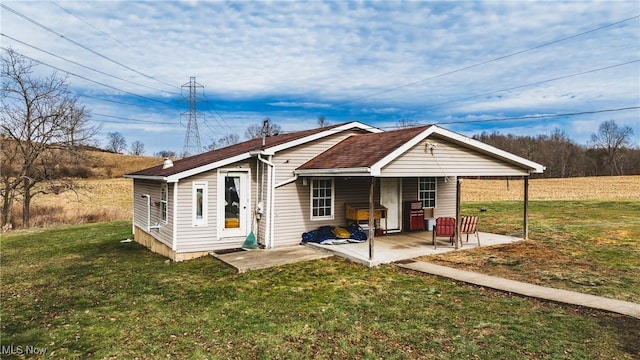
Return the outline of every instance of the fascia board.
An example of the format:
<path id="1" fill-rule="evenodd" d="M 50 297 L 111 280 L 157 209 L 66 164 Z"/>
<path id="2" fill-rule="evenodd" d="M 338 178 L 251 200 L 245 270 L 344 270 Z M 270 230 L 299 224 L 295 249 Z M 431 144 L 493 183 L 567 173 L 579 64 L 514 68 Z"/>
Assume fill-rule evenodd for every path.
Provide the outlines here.
<path id="1" fill-rule="evenodd" d="M 372 176 L 371 169 L 367 167 L 360 167 L 358 168 L 347 168 L 325 169 L 312 169 L 298 170 L 294 170 L 294 174 L 301 176 Z"/>
<path id="2" fill-rule="evenodd" d="M 167 181 L 167 177 L 161 176 L 154 176 L 138 175 L 134 175 L 126 174 L 122 176 L 125 178 L 136 179 L 143 180 L 162 181 Z"/>
<path id="3" fill-rule="evenodd" d="M 166 177 L 167 182 L 176 182 L 181 179 L 182 179 L 205 172 L 224 166 L 240 161 L 245 160 L 251 158 L 251 154 L 248 152 L 215 162 L 191 169 L 182 172 Z"/>

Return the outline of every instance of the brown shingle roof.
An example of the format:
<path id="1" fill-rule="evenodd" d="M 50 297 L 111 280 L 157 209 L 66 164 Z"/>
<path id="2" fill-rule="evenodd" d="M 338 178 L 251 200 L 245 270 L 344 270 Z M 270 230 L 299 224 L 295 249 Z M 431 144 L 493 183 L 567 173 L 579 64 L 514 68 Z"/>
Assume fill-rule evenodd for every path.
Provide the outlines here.
<path id="1" fill-rule="evenodd" d="M 162 169 L 162 164 L 152 167 L 127 174 L 124 176 L 139 176 L 162 177 L 178 174 L 185 171 L 247 153 L 276 146 L 324 131 L 344 125 L 345 124 L 337 124 L 331 126 L 270 136 L 265 139 L 265 146 L 262 145 L 262 139 L 253 139 L 233 145 L 193 156 L 174 161 L 172 167 L 166 169 Z"/>
<path id="2" fill-rule="evenodd" d="M 298 170 L 334 169 L 348 169 L 370 167 L 419 134 L 431 126 L 428 125 L 378 133 L 373 133 L 351 136 L 324 152 L 299 167 Z"/>

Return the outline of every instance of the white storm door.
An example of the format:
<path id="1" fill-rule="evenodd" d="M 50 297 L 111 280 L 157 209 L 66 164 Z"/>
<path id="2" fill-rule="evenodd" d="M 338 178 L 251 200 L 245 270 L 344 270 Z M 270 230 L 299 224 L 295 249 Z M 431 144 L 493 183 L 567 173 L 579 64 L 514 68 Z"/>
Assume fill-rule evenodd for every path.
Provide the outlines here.
<path id="1" fill-rule="evenodd" d="M 248 186 L 248 174 L 245 172 L 239 172 L 229 171 L 229 172 L 219 172 L 218 193 L 219 204 L 218 211 L 219 224 L 221 231 L 221 237 L 237 237 L 246 236 L 248 232 L 249 224 L 248 212 L 250 195 L 250 190 Z"/>
<path id="2" fill-rule="evenodd" d="M 381 225 L 384 229 L 392 231 L 400 231 L 400 218 L 401 214 L 400 207 L 400 179 L 392 178 L 380 178 L 380 201 L 383 206 L 387 208 L 387 215 L 386 219 L 381 219 Z"/>

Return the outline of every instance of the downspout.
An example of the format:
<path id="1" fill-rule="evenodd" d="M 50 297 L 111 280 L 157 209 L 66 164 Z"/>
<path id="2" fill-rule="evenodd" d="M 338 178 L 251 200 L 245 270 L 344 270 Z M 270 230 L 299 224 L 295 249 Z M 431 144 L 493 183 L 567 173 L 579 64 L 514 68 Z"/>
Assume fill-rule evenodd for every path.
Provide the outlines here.
<path id="1" fill-rule="evenodd" d="M 147 208 L 147 212 L 146 231 L 149 232 L 150 232 L 150 206 L 151 208 L 150 195 L 148 194 L 142 194 L 141 198 L 146 198 Z"/>
<path id="2" fill-rule="evenodd" d="M 172 218 L 173 224 L 172 223 L 173 231 L 173 236 L 172 234 L 173 242 L 173 250 L 177 252 L 178 246 L 178 233 L 177 222 L 178 216 L 177 211 L 178 205 L 177 207 L 178 201 L 178 182 L 176 181 L 173 185 L 173 205 L 172 203 L 173 210 L 173 214 Z"/>
<path id="3" fill-rule="evenodd" d="M 257 155 L 258 160 L 265 164 L 269 167 L 269 171 L 267 171 L 267 185 L 266 208 L 266 212 L 269 218 L 265 226 L 265 248 L 273 248 L 274 224 L 274 208 L 272 199 L 274 195 L 273 176 L 273 172 L 275 168 L 275 164 L 274 164 L 269 160 L 262 158 L 261 154 Z"/>
<path id="4" fill-rule="evenodd" d="M 150 217 L 151 206 L 150 195 L 148 194 L 142 194 L 142 198 L 146 198 L 147 206 L 147 224 L 146 231 L 149 233 L 151 229 L 158 230 L 160 229 L 160 225 L 158 224 L 152 226 L 151 223 L 151 215 Z"/>

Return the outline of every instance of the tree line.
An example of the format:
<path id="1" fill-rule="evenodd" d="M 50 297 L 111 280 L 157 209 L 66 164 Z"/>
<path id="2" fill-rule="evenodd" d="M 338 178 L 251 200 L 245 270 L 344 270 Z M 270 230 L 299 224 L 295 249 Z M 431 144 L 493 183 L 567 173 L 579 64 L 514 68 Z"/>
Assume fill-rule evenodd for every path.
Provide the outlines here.
<path id="1" fill-rule="evenodd" d="M 544 174 L 536 174 L 535 177 L 550 178 L 563 178 L 572 177 L 597 176 L 640 175 L 640 147 L 633 143 L 633 129 L 628 126 L 619 126 L 613 119 L 600 124 L 597 132 L 592 134 L 588 145 L 580 145 L 571 140 L 562 130 L 556 129 L 549 135 L 527 136 L 520 136 L 495 132 L 491 133 L 484 132 L 472 138 L 546 166 Z"/>

